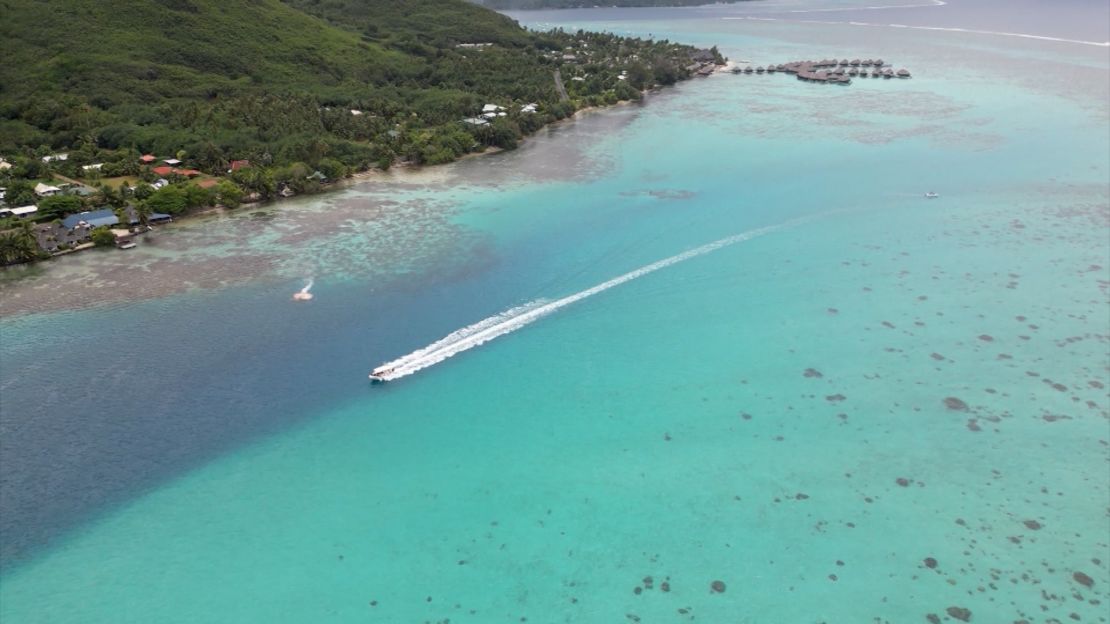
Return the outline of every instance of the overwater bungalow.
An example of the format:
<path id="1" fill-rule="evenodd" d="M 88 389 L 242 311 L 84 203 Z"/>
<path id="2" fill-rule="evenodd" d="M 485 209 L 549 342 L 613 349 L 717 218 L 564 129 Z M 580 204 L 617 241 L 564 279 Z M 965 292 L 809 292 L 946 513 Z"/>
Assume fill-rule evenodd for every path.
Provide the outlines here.
<path id="1" fill-rule="evenodd" d="M 829 84 L 848 85 L 854 77 L 865 78 L 910 78 L 909 70 L 886 67 L 882 59 L 857 59 L 843 59 L 799 60 L 764 66 L 737 68 L 732 70 L 737 73 L 762 73 L 772 74 L 776 72 L 795 74 L 797 79 L 808 82 L 817 82 Z"/>

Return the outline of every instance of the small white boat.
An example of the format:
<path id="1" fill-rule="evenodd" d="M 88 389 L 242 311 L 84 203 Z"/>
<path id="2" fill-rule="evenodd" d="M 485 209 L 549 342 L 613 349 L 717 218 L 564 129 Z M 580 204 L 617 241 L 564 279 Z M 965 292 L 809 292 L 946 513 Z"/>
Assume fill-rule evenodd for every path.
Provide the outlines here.
<path id="1" fill-rule="evenodd" d="M 379 383 L 383 383 L 388 380 L 386 376 L 394 371 L 394 368 L 387 365 L 383 365 L 376 368 L 370 373 L 369 378 L 372 382 Z"/>
<path id="2" fill-rule="evenodd" d="M 938 196 L 940 195 L 935 192 L 930 191 L 930 192 L 925 193 L 924 197 L 928 199 L 932 199 L 940 197 Z"/>
<path id="3" fill-rule="evenodd" d="M 122 242 L 116 245 L 120 249 L 132 249 L 136 247 L 136 243 L 129 241 L 125 241 L 127 242 Z"/>
<path id="4" fill-rule="evenodd" d="M 309 292 L 315 282 L 311 279 L 309 279 L 305 286 L 291 297 L 295 301 L 309 301 L 313 299 L 313 295 Z"/>

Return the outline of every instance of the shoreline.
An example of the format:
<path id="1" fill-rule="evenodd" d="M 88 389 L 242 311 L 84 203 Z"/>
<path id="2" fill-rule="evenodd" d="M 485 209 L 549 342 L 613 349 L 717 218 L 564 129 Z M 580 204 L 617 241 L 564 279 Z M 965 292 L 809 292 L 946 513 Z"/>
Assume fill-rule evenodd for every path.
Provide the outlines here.
<path id="1" fill-rule="evenodd" d="M 431 165 L 414 164 L 403 162 L 391 165 L 389 169 L 373 167 L 366 170 L 352 173 L 341 179 L 323 184 L 317 192 L 286 197 L 274 197 L 267 199 L 241 203 L 237 208 L 228 208 L 219 204 L 188 212 L 174 218 L 173 222 L 189 220 L 193 218 L 233 212 L 242 208 L 258 208 L 279 204 L 284 201 L 311 196 L 318 196 L 363 182 L 386 178 L 396 171 L 398 176 L 413 176 L 435 170 L 442 170 L 453 165 L 474 159 L 515 151 L 495 146 L 488 146 L 480 151 L 467 153 L 449 162 Z M 653 94 L 660 93 L 679 84 L 708 76 L 693 74 L 689 77 L 672 85 L 655 86 L 640 91 L 641 100 L 622 100 L 610 105 L 588 106 L 578 109 L 572 114 L 564 118 L 555 120 L 542 126 L 534 132 L 521 138 L 517 145 L 523 145 L 541 131 L 560 126 L 588 115 L 644 103 L 644 99 Z M 731 66 L 731 60 L 721 65 L 714 65 L 711 74 L 716 74 Z"/>
<path id="2" fill-rule="evenodd" d="M 241 204 L 233 210 L 217 205 L 180 214 L 173 221 L 187 225 L 181 229 L 156 227 L 138 238 L 156 235 L 150 243 L 140 242 L 140 248 L 150 245 L 155 254 L 145 253 L 131 257 L 119 255 L 120 250 L 101 248 L 102 254 L 81 255 L 82 261 L 53 264 L 45 261 L 15 264 L 0 269 L 0 319 L 19 319 L 41 314 L 93 309 L 106 305 L 154 300 L 194 290 L 216 291 L 247 282 L 272 266 L 276 259 L 266 253 L 256 256 L 243 256 L 243 261 L 254 265 L 254 271 L 249 274 L 227 270 L 220 259 L 205 251 L 207 245 L 190 242 L 207 227 L 227 228 L 233 238 L 251 229 L 248 223 L 221 223 L 226 219 L 250 221 L 253 211 L 277 209 L 275 214 L 298 214 L 299 210 L 281 211 L 283 199 L 328 198 L 330 193 L 352 187 L 357 184 L 380 182 L 383 191 L 389 184 L 450 185 L 453 178 L 449 165 L 516 150 L 491 147 L 480 151 L 468 153 L 451 162 L 433 165 L 398 164 L 387 170 L 372 168 L 326 184 L 317 192 Z M 643 99 L 579 109 L 567 117 L 546 124 L 519 141 L 522 146 L 530 140 L 545 141 L 549 130 L 590 118 L 596 114 L 647 102 Z M 46 296 L 52 282 L 59 279 L 73 279 L 83 282 L 107 281 L 124 288 L 111 288 L 112 292 L 86 292 L 81 296 Z M 170 236 L 173 231 L 183 232 L 185 242 L 171 243 L 172 252 L 182 254 L 183 262 L 166 259 L 157 251 L 158 231 Z M 160 275 L 160 279 L 131 283 L 125 274 L 135 272 Z M 645 98 L 676 85 L 665 86 L 642 91 Z M 396 212 L 394 208 L 382 208 L 374 219 Z M 318 219 L 305 214 L 305 219 Z"/>
<path id="3" fill-rule="evenodd" d="M 320 223 L 306 226 L 317 232 L 338 227 L 329 217 L 299 210 L 296 203 L 284 210 L 282 200 L 310 198 L 306 202 L 328 201 L 331 193 L 365 183 L 386 193 L 395 185 L 399 188 L 414 184 L 429 188 L 449 188 L 455 176 L 449 165 L 516 150 L 487 148 L 443 165 L 402 164 L 387 170 L 370 169 L 327 184 L 318 192 L 243 204 L 239 208 L 207 207 L 180 215 L 173 221 L 185 224 L 185 228 L 159 227 L 139 237 L 140 255 L 124 256 L 116 249 L 99 248 L 104 252 L 79 255 L 80 260 L 59 263 L 35 262 L 4 266 L 0 272 L 0 320 L 28 319 L 38 315 L 100 308 L 104 306 L 150 301 L 196 290 L 215 292 L 249 283 L 259 278 L 277 284 L 282 282 L 281 275 L 269 275 L 278 260 L 266 249 L 246 255 L 231 265 L 252 265 L 251 271 L 233 270 L 218 251 L 209 253 L 203 232 L 211 228 L 223 230 L 217 238 L 241 239 L 250 235 L 252 212 L 267 211 L 304 224 L 315 221 Z M 541 130 L 558 128 L 558 124 L 571 125 L 600 113 L 642 102 L 634 100 L 598 107 L 586 107 L 563 119 L 550 123 L 518 142 L 523 146 L 528 140 L 549 141 L 549 135 Z M 72 280 L 90 285 L 64 296 L 52 294 L 52 286 L 60 280 Z M 384 204 L 366 221 L 405 219 L 404 212 Z M 133 281 L 129 274 L 158 275 L 158 279 Z M 165 257 L 159 248 L 181 257 L 175 260 Z M 514 162 L 498 169 L 514 169 L 518 165 Z M 110 289 L 102 290 L 98 283 L 112 284 Z M 664 91 L 655 88 L 645 94 Z M 150 242 L 141 242 L 152 235 Z"/>

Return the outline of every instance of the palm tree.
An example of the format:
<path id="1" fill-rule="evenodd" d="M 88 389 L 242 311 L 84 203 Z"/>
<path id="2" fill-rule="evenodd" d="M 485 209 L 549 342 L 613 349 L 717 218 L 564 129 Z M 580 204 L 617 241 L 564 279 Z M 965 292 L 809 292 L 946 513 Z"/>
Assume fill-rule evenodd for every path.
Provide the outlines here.
<path id="1" fill-rule="evenodd" d="M 36 240 L 33 234 L 33 225 L 29 222 L 23 222 L 18 229 L 8 231 L 0 234 L 0 264 L 12 264 L 36 260 L 40 254 Z"/>
<path id="2" fill-rule="evenodd" d="M 15 263 L 19 253 L 19 238 L 13 231 L 0 233 L 0 264 L 6 265 Z"/>
<path id="3" fill-rule="evenodd" d="M 146 227 L 149 223 L 149 218 L 153 212 L 149 205 L 144 201 L 138 201 L 133 206 L 134 213 L 138 218 L 142 226 Z"/>

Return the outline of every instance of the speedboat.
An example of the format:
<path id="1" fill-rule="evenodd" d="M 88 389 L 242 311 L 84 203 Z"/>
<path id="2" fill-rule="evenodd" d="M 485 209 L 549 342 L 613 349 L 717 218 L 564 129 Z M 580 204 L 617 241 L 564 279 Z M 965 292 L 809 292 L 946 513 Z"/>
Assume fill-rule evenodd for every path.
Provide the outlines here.
<path id="1" fill-rule="evenodd" d="M 938 196 L 940 195 L 935 192 L 930 191 L 930 192 L 925 193 L 924 197 L 928 199 L 932 199 L 940 197 Z"/>
<path id="2" fill-rule="evenodd" d="M 376 368 L 370 373 L 369 378 L 372 382 L 378 383 L 382 383 L 388 380 L 386 376 L 394 371 L 393 367 L 387 365 L 383 365 Z"/>

